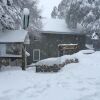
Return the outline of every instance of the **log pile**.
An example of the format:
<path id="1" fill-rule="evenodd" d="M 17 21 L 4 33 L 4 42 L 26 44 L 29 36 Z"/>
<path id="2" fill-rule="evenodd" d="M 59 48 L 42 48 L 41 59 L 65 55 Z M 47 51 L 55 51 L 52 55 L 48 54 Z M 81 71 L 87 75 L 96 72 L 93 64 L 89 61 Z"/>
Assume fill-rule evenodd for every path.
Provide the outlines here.
<path id="1" fill-rule="evenodd" d="M 52 65 L 54 66 L 42 65 L 36 65 L 36 72 L 57 72 L 61 69 L 60 68 L 57 64 Z"/>
<path id="2" fill-rule="evenodd" d="M 74 63 L 78 63 L 80 61 L 76 58 L 74 59 L 70 59 L 64 60 L 66 61 L 61 64 L 55 64 L 51 66 L 49 65 L 35 65 L 36 67 L 36 72 L 57 72 L 63 67 L 68 64 Z"/>

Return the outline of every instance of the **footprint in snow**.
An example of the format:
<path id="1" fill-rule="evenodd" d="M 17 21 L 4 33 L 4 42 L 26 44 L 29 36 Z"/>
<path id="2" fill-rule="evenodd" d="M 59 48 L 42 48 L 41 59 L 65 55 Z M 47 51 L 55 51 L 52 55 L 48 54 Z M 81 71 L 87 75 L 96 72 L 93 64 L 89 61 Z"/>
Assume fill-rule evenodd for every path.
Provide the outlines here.
<path id="1" fill-rule="evenodd" d="M 0 97 L 0 100 L 12 100 L 8 97 L 10 96 L 5 96 L 7 95 Z"/>
<path id="2" fill-rule="evenodd" d="M 94 93 L 87 95 L 83 96 L 79 99 L 77 100 L 100 100 L 100 96 L 98 92 L 94 92 Z"/>
<path id="3" fill-rule="evenodd" d="M 13 90 L 9 89 L 7 90 L 6 90 L 1 93 L 6 94 L 7 94 L 11 92 Z"/>

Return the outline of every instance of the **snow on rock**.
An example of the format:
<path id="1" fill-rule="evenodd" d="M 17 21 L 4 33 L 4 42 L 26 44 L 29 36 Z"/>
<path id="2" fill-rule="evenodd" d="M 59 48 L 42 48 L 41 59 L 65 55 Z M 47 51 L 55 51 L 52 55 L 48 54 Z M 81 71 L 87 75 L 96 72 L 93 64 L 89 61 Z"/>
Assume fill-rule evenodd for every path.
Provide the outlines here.
<path id="1" fill-rule="evenodd" d="M 95 52 L 94 50 L 82 50 L 82 53 L 85 54 L 91 54 Z"/>
<path id="2" fill-rule="evenodd" d="M 89 49 L 91 50 L 95 49 L 93 47 L 93 44 L 88 44 L 84 45 Z"/>
<path id="3" fill-rule="evenodd" d="M 39 73 L 35 73 L 34 71 L 34 67 L 30 68 L 25 71 L 22 71 L 21 68 L 14 70 L 1 70 L 0 75 L 0 100 L 99 100 L 100 98 L 100 51 L 96 51 L 95 53 L 89 55 L 83 54 L 83 51 L 81 51 L 69 57 L 76 57 L 79 59 L 79 63 L 71 64 L 65 66 L 60 72 L 56 73 L 45 73 L 47 74 Z M 63 62 L 64 57 L 63 55 L 62 60 Z M 56 59 L 55 57 L 54 60 Z"/>

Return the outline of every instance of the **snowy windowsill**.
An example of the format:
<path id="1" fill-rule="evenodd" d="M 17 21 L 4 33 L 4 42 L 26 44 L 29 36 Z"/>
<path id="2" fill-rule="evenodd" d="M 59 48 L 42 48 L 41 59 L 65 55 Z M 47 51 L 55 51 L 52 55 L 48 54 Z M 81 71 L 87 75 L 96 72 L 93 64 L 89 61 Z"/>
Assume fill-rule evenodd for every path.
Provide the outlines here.
<path id="1" fill-rule="evenodd" d="M 6 57 L 4 58 L 9 57 L 13 57 L 11 58 L 15 57 L 20 58 L 23 56 L 21 55 L 16 55 L 10 54 L 6 54 L 4 55 L 0 55 L 0 57 Z"/>

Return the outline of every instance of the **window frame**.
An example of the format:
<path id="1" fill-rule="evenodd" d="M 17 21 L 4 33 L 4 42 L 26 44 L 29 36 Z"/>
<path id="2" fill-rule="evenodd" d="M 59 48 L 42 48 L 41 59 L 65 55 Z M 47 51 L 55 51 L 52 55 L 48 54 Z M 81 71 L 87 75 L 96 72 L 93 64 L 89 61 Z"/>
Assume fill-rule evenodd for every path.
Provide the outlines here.
<path id="1" fill-rule="evenodd" d="M 33 49 L 33 61 L 39 61 L 40 59 L 40 49 Z M 36 52 L 38 51 L 38 59 L 35 59 L 35 55 L 34 57 L 35 53 Z"/>
<path id="2" fill-rule="evenodd" d="M 33 37 L 34 41 L 39 41 L 39 38 L 36 36 Z"/>

